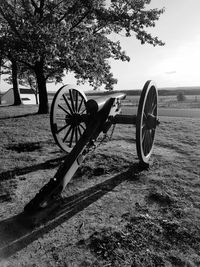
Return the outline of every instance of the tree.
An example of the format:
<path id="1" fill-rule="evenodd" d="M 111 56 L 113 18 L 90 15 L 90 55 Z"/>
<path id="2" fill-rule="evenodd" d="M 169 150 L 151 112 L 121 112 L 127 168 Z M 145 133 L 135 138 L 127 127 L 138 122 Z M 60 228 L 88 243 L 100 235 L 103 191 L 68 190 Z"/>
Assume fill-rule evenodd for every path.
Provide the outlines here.
<path id="1" fill-rule="evenodd" d="M 17 61 L 13 58 L 11 56 L 11 61 L 12 73 L 12 81 L 13 87 L 14 101 L 13 105 L 21 105 L 22 103 L 21 99 L 18 85 L 18 81 L 17 74 L 18 74 Z"/>
<path id="2" fill-rule="evenodd" d="M 151 0 L 114 0 L 110 1 L 102 0 L 37 0 L 0 0 L 0 14 L 9 27 L 8 33 L 9 47 L 17 61 L 24 64 L 35 72 L 39 93 L 39 113 L 48 113 L 48 102 L 46 86 L 46 82 L 50 79 L 61 80 L 63 75 L 63 71 L 73 71 L 78 81 L 83 81 L 88 80 L 91 85 L 95 88 L 105 83 L 106 89 L 111 89 L 117 81 L 113 76 L 109 63 L 109 59 L 113 58 L 117 60 L 129 61 L 130 59 L 122 49 L 119 42 L 115 42 L 110 39 L 110 34 L 114 33 L 118 34 L 122 32 L 128 37 L 134 34 L 136 38 L 140 40 L 142 44 L 147 43 L 154 45 L 163 45 L 162 41 L 147 32 L 147 27 L 154 27 L 157 20 L 164 11 L 163 9 L 146 9 Z"/>
<path id="3" fill-rule="evenodd" d="M 186 98 L 184 94 L 184 92 L 180 91 L 177 95 L 177 100 L 178 102 L 182 102 L 186 100 Z"/>
<path id="4" fill-rule="evenodd" d="M 9 69 L 11 69 L 10 74 L 11 72 L 11 80 L 13 85 L 13 89 L 14 101 L 13 105 L 18 105 L 22 104 L 18 84 L 17 71 L 18 73 L 17 66 L 17 62 L 15 58 L 16 57 L 13 57 L 11 52 L 8 48 L 7 28 L 7 25 L 0 15 L 0 50 L 1 60 L 0 67 L 1 65 L 0 75 L 5 73 L 3 69 L 7 68 L 6 69 L 6 73 Z M 8 67 L 7 61 L 9 60 L 11 62 L 11 66 Z"/>
<path id="5" fill-rule="evenodd" d="M 2 58 L 0 54 L 0 83 L 1 81 L 1 71 L 3 59 Z M 1 89 L 0 92 L 0 106 L 2 104 L 1 97 L 2 97 L 1 94 Z"/>
<path id="6" fill-rule="evenodd" d="M 28 86 L 33 93 L 34 93 L 36 101 L 37 106 L 38 104 L 38 89 L 34 72 L 30 70 L 30 69 L 25 66 L 21 66 L 20 70 L 19 71 L 19 84 L 24 86 Z"/>
<path id="7" fill-rule="evenodd" d="M 7 78 L 3 80 L 5 80 L 9 83 L 13 85 L 13 91 L 14 101 L 13 105 L 18 106 L 16 105 L 21 105 L 22 103 L 21 99 L 20 94 L 18 83 L 18 66 L 17 62 L 14 58 L 10 57 L 10 61 L 9 62 L 7 58 L 7 60 L 3 60 L 5 61 L 4 64 L 2 60 L 2 62 L 0 75 L 2 74 L 11 75 Z"/>

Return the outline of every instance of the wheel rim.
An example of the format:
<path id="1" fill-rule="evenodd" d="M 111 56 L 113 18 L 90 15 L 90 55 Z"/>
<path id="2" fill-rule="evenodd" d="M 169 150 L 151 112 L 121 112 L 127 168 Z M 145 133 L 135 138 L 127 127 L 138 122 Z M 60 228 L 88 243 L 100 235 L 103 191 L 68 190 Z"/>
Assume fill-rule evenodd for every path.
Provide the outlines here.
<path id="1" fill-rule="evenodd" d="M 51 106 L 50 121 L 52 134 L 56 142 L 61 149 L 68 152 L 73 148 L 78 141 L 82 135 L 86 128 L 86 117 L 87 113 L 85 105 L 87 99 L 84 93 L 78 89 L 74 87 L 70 86 L 62 86 L 55 95 Z"/>
<path id="2" fill-rule="evenodd" d="M 143 163 L 147 163 L 152 153 L 154 142 L 155 136 L 155 132 L 158 120 L 157 119 L 157 107 L 158 95 L 157 90 L 155 84 L 151 81 L 147 81 L 145 84 L 143 89 L 141 95 L 138 108 L 136 124 L 136 144 L 137 152 L 139 160 Z"/>

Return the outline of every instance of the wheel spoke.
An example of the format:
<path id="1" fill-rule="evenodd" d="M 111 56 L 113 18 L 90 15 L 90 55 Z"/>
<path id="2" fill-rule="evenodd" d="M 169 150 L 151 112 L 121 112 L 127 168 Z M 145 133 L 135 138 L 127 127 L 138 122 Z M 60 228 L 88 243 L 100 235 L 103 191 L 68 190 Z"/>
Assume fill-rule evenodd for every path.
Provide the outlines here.
<path id="1" fill-rule="evenodd" d="M 61 124 L 61 120 L 63 122 L 65 122 L 65 124 L 69 124 L 67 125 L 71 124 L 71 119 L 68 115 L 68 117 L 56 117 L 57 121 L 60 121 Z M 62 122 L 62 124 L 63 124 L 63 123 Z"/>
<path id="2" fill-rule="evenodd" d="M 70 133 L 72 129 L 72 128 L 71 124 L 70 127 L 67 132 L 63 139 L 63 142 L 65 142 Z"/>
<path id="3" fill-rule="evenodd" d="M 145 138 L 146 132 L 146 131 L 145 129 L 143 134 L 142 132 L 142 143 L 143 143 Z"/>
<path id="4" fill-rule="evenodd" d="M 84 99 L 82 98 L 78 108 L 78 111 L 76 112 L 79 112 L 84 101 Z"/>
<path id="5" fill-rule="evenodd" d="M 141 124 L 142 128 L 144 128 L 145 125 L 146 127 L 147 118 L 146 114 L 145 117 L 144 115 L 141 121 L 142 126 Z"/>
<path id="6" fill-rule="evenodd" d="M 154 90 L 155 89 L 151 88 L 149 93 L 150 95 L 149 99 L 150 101 L 151 106 L 153 105 L 151 104 L 155 101 L 153 101 L 154 97 Z"/>
<path id="7" fill-rule="evenodd" d="M 65 95 L 63 93 L 63 97 L 67 106 L 71 113 L 72 115 L 73 113 L 73 111 L 70 105 L 69 104 L 69 103 Z"/>
<path id="8" fill-rule="evenodd" d="M 156 94 L 154 94 L 152 100 L 152 109 L 155 104 L 156 102 Z"/>
<path id="9" fill-rule="evenodd" d="M 78 132 L 81 138 L 82 135 L 82 133 L 80 127 L 81 126 L 78 126 Z"/>
<path id="10" fill-rule="evenodd" d="M 84 132 L 86 128 L 87 127 L 84 127 L 81 123 L 80 126 L 83 130 Z"/>
<path id="11" fill-rule="evenodd" d="M 147 101 L 148 109 L 148 113 L 151 113 L 152 111 L 152 105 L 154 96 L 154 92 L 153 88 L 150 88 L 149 92 L 147 96 Z"/>
<path id="12" fill-rule="evenodd" d="M 153 107 L 152 108 L 152 114 L 156 115 L 154 113 L 155 109 L 156 111 L 157 103 L 154 103 Z"/>
<path id="13" fill-rule="evenodd" d="M 149 139 L 149 131 L 147 130 L 145 135 L 143 144 L 145 145 L 143 146 L 144 152 L 145 157 L 149 152 L 150 148 L 149 150 L 150 146 Z"/>
<path id="14" fill-rule="evenodd" d="M 148 96 L 147 96 L 145 105 L 144 109 L 144 113 L 147 115 L 149 113 L 149 109 Z"/>
<path id="15" fill-rule="evenodd" d="M 63 121 L 66 121 L 66 118 L 62 117 L 55 117 L 57 118 L 55 119 L 61 121 L 59 120 Z"/>
<path id="16" fill-rule="evenodd" d="M 69 144 L 69 147 L 72 147 L 73 138 L 74 136 L 75 128 L 73 128 L 72 131 Z"/>
<path id="17" fill-rule="evenodd" d="M 143 116 L 143 117 L 146 121 L 147 118 L 147 116 L 144 111 Z"/>
<path id="18" fill-rule="evenodd" d="M 148 153 L 149 145 L 148 141 L 148 137 L 146 135 L 146 140 L 145 153 L 145 157 Z"/>
<path id="19" fill-rule="evenodd" d="M 147 147 L 146 142 L 146 130 L 143 137 L 142 146 L 142 147 L 144 154 L 145 156 L 146 154 L 146 145 Z"/>
<path id="20" fill-rule="evenodd" d="M 63 111 L 69 115 L 71 114 L 63 107 L 59 104 L 58 103 L 58 107 L 63 110 Z"/>
<path id="21" fill-rule="evenodd" d="M 149 111 L 149 106 L 148 97 L 147 97 L 144 109 L 144 113 L 146 117 L 147 118 Z"/>
<path id="22" fill-rule="evenodd" d="M 78 127 L 76 125 L 75 132 L 75 143 L 79 142 L 78 141 Z"/>
<path id="23" fill-rule="evenodd" d="M 149 133 L 149 137 L 150 145 L 150 151 L 153 143 L 152 135 L 152 131 L 150 129 Z"/>
<path id="24" fill-rule="evenodd" d="M 144 154 L 146 157 L 148 145 L 148 140 L 147 133 L 145 137 L 144 148 Z"/>
<path id="25" fill-rule="evenodd" d="M 150 130 L 148 132 L 148 154 L 150 152 L 152 145 L 151 139 L 152 141 Z"/>
<path id="26" fill-rule="evenodd" d="M 85 108 L 81 111 L 80 115 L 82 115 L 86 110 L 86 108 Z"/>
<path id="27" fill-rule="evenodd" d="M 73 97 L 72 90 L 69 90 L 69 92 L 71 104 L 72 110 L 74 114 L 75 111 L 74 98 Z"/>
<path id="28" fill-rule="evenodd" d="M 147 97 L 148 109 L 148 113 L 151 112 L 152 102 L 152 93 L 150 89 L 148 96 Z"/>
<path id="29" fill-rule="evenodd" d="M 74 92 L 76 92 L 75 103 L 75 111 L 78 112 L 78 97 L 79 95 L 77 91 Z"/>
<path id="30" fill-rule="evenodd" d="M 151 133 L 152 139 L 152 145 L 153 145 L 155 134 L 155 129 L 152 129 L 152 135 Z"/>
<path id="31" fill-rule="evenodd" d="M 63 127 L 58 130 L 57 130 L 56 134 L 60 133 L 62 131 L 68 127 L 70 125 L 68 124 L 64 125 Z"/>

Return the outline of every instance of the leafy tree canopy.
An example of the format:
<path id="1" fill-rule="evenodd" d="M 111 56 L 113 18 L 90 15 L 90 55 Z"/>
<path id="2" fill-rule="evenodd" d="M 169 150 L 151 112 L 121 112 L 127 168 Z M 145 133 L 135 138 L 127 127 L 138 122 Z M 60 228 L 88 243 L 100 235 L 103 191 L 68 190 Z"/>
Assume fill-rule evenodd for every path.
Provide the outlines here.
<path id="1" fill-rule="evenodd" d="M 111 89 L 113 84 L 117 82 L 112 75 L 109 63 L 109 59 L 113 58 L 119 60 L 128 61 L 129 58 L 122 49 L 119 42 L 115 42 L 110 39 L 110 33 L 124 33 L 127 37 L 134 35 L 140 40 L 141 44 L 148 43 L 154 45 L 163 45 L 162 41 L 147 32 L 148 27 L 154 27 L 156 22 L 164 11 L 163 9 L 148 9 L 151 0 L 113 0 L 109 1 L 101 0 L 90 0 L 86 1 L 82 0 L 0 0 L 0 37 L 1 51 L 4 46 L 4 53 L 10 54 L 17 59 L 17 61 L 23 63 L 34 70 L 38 62 L 42 63 L 44 76 L 46 80 L 54 78 L 58 81 L 62 80 L 63 70 L 74 72 L 78 80 L 88 80 L 90 84 L 97 87 L 104 83 L 107 89 Z"/>

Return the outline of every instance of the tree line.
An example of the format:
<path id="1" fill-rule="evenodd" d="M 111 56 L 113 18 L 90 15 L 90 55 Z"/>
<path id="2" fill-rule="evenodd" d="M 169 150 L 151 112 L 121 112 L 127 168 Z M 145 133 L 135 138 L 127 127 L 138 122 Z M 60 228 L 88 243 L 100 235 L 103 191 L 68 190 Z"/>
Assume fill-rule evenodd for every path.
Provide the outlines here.
<path id="1" fill-rule="evenodd" d="M 122 34 L 128 37 L 134 35 L 142 44 L 148 43 L 154 46 L 159 45 L 165 45 L 162 41 L 148 33 L 148 27 L 154 27 L 156 22 L 165 9 L 147 8 L 151 0 L 54 0 L 0 0 L 0 59 L 1 73 L 8 74 L 9 79 L 13 85 L 15 100 L 16 105 L 21 103 L 18 86 L 19 82 L 23 84 L 28 84 L 32 89 L 37 88 L 39 95 L 39 108 L 38 113 L 43 114 L 48 113 L 48 109 L 47 82 L 61 82 L 64 75 L 70 71 L 74 73 L 78 82 L 83 82 L 87 80 L 94 89 L 104 84 L 106 89 L 112 90 L 114 84 L 117 83 L 117 79 L 113 77 L 109 61 L 111 59 L 126 61 L 130 60 L 129 56 L 123 50 L 119 41 L 112 41 L 112 34 Z"/>

